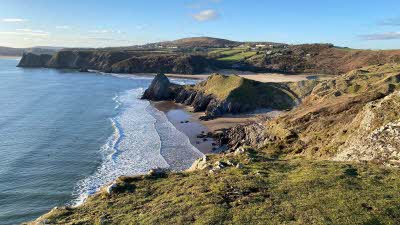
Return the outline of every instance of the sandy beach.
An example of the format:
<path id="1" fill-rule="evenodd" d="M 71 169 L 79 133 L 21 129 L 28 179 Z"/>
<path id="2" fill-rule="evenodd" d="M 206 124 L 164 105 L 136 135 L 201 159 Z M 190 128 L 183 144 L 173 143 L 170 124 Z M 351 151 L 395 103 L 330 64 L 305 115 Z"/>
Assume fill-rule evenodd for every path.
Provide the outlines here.
<path id="1" fill-rule="evenodd" d="M 192 145 L 199 149 L 203 154 L 212 153 L 214 146 L 213 147 L 214 140 L 210 138 L 198 138 L 198 135 L 207 134 L 211 130 L 201 123 L 199 119 L 193 116 L 193 114 L 186 110 L 185 106 L 168 101 L 161 101 L 159 102 L 150 102 L 154 107 L 163 112 L 164 112 L 170 122 L 180 131 L 186 135 L 189 139 Z"/>
<path id="2" fill-rule="evenodd" d="M 200 138 L 197 136 L 210 132 L 214 132 L 223 129 L 234 127 L 234 126 L 247 124 L 258 121 L 262 117 L 276 117 L 281 111 L 276 111 L 262 110 L 245 114 L 233 115 L 229 114 L 222 117 L 207 121 L 200 120 L 200 117 L 206 114 L 203 112 L 192 112 L 192 107 L 191 107 L 169 101 L 151 102 L 151 104 L 159 110 L 165 113 L 170 122 L 180 131 L 187 135 L 192 144 L 202 152 L 205 153 L 213 153 L 216 147 L 212 138 Z"/>
<path id="3" fill-rule="evenodd" d="M 1 56 L 0 54 L 0 59 L 13 59 L 17 60 L 21 58 L 20 56 Z"/>
<path id="4" fill-rule="evenodd" d="M 269 82 L 296 82 L 304 80 L 315 79 L 322 79 L 320 80 L 328 79 L 334 77 L 334 75 L 310 74 L 298 74 L 292 75 L 276 73 L 255 73 L 247 71 L 229 70 L 221 70 L 210 73 L 207 73 L 195 75 L 177 74 L 166 74 L 166 76 L 174 78 L 196 79 L 205 80 L 210 76 L 215 73 L 226 75 L 238 75 L 245 78 L 262 82 L 266 83 Z M 146 76 L 155 76 L 155 73 L 135 73 L 135 75 Z"/>

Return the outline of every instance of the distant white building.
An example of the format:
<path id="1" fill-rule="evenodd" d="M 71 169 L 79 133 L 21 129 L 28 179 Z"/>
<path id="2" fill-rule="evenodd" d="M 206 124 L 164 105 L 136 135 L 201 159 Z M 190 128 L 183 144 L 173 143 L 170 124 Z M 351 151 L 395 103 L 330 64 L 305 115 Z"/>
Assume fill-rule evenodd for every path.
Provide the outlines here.
<path id="1" fill-rule="evenodd" d="M 258 48 L 262 48 L 267 46 L 264 44 L 257 44 L 256 47 Z"/>

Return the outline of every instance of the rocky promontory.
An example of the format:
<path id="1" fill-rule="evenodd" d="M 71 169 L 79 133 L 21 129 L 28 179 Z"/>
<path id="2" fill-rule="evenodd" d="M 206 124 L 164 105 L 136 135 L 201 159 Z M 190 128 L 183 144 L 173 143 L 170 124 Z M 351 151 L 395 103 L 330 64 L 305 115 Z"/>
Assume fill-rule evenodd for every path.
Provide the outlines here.
<path id="1" fill-rule="evenodd" d="M 194 112 L 199 112 L 204 111 L 206 115 L 203 119 L 210 119 L 221 116 L 224 114 L 234 114 L 246 112 L 262 108 L 283 110 L 290 109 L 296 105 L 297 101 L 295 94 L 291 92 L 285 84 L 269 83 L 263 83 L 243 78 L 237 75 L 227 76 L 216 74 L 212 75 L 206 80 L 195 85 L 179 85 L 170 83 L 168 78 L 163 74 L 158 74 L 154 79 L 151 85 L 145 92 L 142 98 L 155 101 L 166 100 L 171 100 L 186 105 L 192 106 Z"/>
<path id="2" fill-rule="evenodd" d="M 38 68 L 42 67 L 46 67 L 49 61 L 52 57 L 52 55 L 46 54 L 40 54 L 40 55 L 32 53 L 24 53 L 18 65 L 18 67 L 34 67 Z"/>

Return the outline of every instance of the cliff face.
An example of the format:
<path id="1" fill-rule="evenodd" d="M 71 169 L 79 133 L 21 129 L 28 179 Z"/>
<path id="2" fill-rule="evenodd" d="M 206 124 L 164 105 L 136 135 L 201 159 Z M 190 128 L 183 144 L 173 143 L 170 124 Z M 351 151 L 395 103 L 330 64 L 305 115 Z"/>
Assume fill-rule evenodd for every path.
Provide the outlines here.
<path id="1" fill-rule="evenodd" d="M 294 94 L 290 92 L 284 84 L 263 83 L 242 78 L 238 76 L 225 76 L 216 74 L 211 76 L 206 80 L 194 86 L 182 86 L 170 84 L 166 77 L 157 76 L 153 81 L 152 85 L 146 91 L 143 98 L 153 100 L 173 100 L 178 103 L 192 106 L 195 112 L 205 111 L 206 115 L 205 119 L 209 119 L 229 113 L 233 114 L 250 111 L 261 108 L 278 109 L 289 109 L 296 105 L 296 98 Z M 167 95 L 164 90 L 169 90 Z"/>
<path id="2" fill-rule="evenodd" d="M 202 73 L 209 67 L 208 62 L 203 56 L 185 55 L 155 54 L 140 55 L 136 53 L 120 51 L 87 51 L 61 50 L 53 56 L 45 55 L 24 54 L 22 58 L 19 66 L 24 67 L 44 67 L 53 68 L 76 69 L 91 69 L 105 72 L 126 73 L 139 73 L 143 72 L 156 73 L 160 72 L 169 73 L 192 74 Z"/>
<path id="3" fill-rule="evenodd" d="M 151 73 L 160 72 L 166 73 L 187 74 L 197 74 L 205 72 L 208 66 L 208 62 L 203 56 L 183 55 L 179 56 L 175 55 L 155 55 L 153 56 L 135 56 L 125 60 L 118 62 L 111 66 L 111 72 L 120 73 L 134 73 L 147 72 Z"/>
<path id="4" fill-rule="evenodd" d="M 366 66 L 400 62 L 400 50 L 376 51 L 339 48 L 329 44 L 312 44 L 294 45 L 276 44 L 269 48 L 259 50 L 239 48 L 240 47 L 225 48 L 221 46 L 223 48 L 200 47 L 201 51 L 196 51 L 191 39 L 191 45 L 178 45 L 182 47 L 173 51 L 167 49 L 158 50 L 156 44 L 153 48 L 145 49 L 146 44 L 142 49 L 123 48 L 87 50 L 83 49 L 67 49 L 59 51 L 51 59 L 44 63 L 43 67 L 78 69 L 91 69 L 106 72 L 129 73 L 148 72 L 155 73 L 162 72 L 166 73 L 199 74 L 211 69 L 235 69 L 259 72 L 298 73 L 341 74 Z M 28 58 L 23 57 L 21 65 L 38 67 L 29 62 Z M 167 46 L 178 47 L 170 42 Z M 30 58 L 35 57 L 30 54 Z"/>
<path id="5" fill-rule="evenodd" d="M 49 61 L 52 57 L 52 55 L 44 54 L 38 55 L 31 53 L 24 53 L 21 60 L 18 65 L 18 67 L 46 67 Z"/>

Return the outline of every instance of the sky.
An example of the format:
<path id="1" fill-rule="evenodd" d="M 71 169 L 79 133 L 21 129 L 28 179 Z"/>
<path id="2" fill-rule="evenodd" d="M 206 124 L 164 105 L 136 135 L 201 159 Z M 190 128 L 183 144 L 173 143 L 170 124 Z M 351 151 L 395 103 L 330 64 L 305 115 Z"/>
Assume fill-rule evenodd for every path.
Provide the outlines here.
<path id="1" fill-rule="evenodd" d="M 355 48 L 372 49 L 400 49 L 400 0 L 394 0 L 289 0 L 144 0 L 0 0 L 0 46 L 17 47 L 47 46 L 70 47 L 93 47 L 126 46 L 198 36 L 206 36 L 224 38 L 237 41 L 269 41 L 293 44 L 306 43 L 332 43 L 338 46 Z"/>

